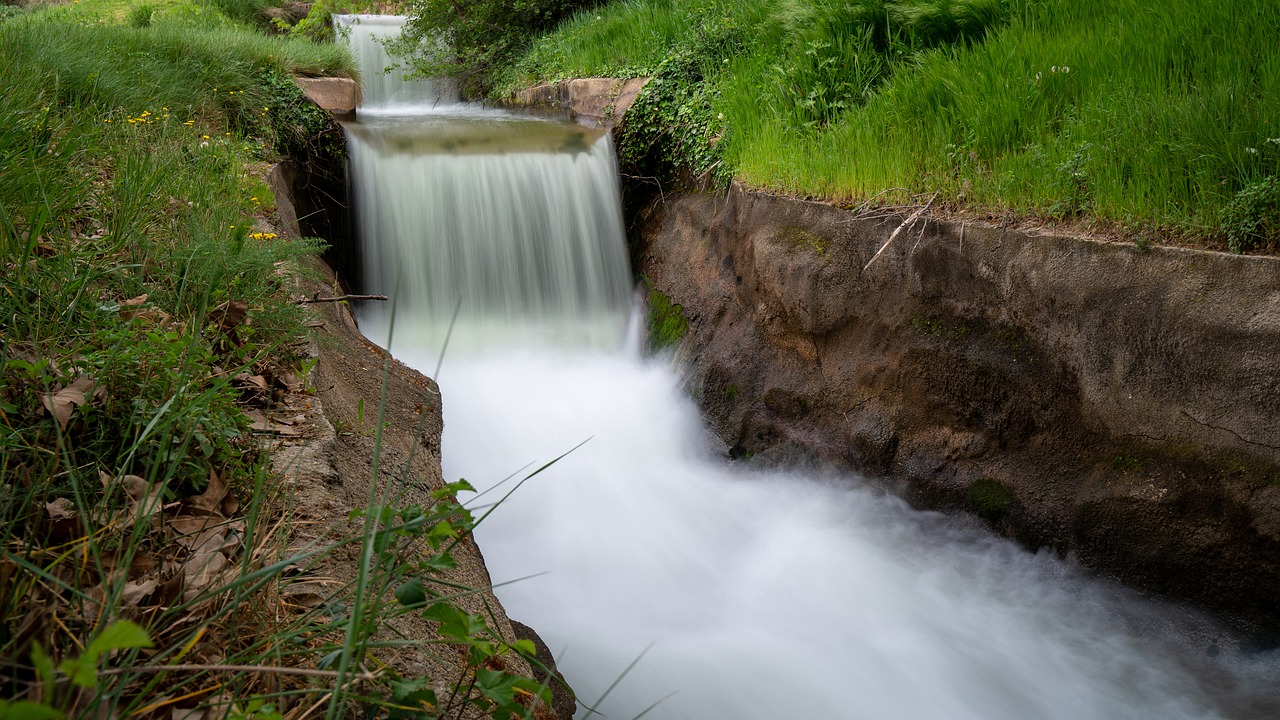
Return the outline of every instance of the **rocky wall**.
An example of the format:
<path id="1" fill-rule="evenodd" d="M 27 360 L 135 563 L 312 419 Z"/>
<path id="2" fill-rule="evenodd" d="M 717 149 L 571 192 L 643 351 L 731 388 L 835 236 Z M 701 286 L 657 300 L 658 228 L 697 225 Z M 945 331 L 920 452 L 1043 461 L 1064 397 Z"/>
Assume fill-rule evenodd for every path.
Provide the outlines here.
<path id="1" fill-rule="evenodd" d="M 867 266 L 905 217 L 862 217 L 831 206 L 733 189 L 724 197 L 691 195 L 651 207 L 643 222 L 640 270 L 681 308 L 691 327 L 681 349 L 689 365 L 690 388 L 733 456 L 758 461 L 819 461 L 857 470 L 891 484 L 917 506 L 974 511 L 996 529 L 1032 547 L 1050 546 L 1124 582 L 1208 606 L 1255 627 L 1274 627 L 1280 615 L 1280 259 L 1093 241 L 957 221 L 924 219 L 903 228 L 884 252 Z"/>

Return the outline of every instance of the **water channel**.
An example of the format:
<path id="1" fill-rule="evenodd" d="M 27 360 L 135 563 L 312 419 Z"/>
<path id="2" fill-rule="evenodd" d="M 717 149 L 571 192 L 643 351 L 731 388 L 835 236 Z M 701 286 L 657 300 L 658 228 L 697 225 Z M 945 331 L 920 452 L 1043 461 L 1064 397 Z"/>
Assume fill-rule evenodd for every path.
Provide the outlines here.
<path id="1" fill-rule="evenodd" d="M 638 656 L 640 660 L 599 705 L 609 718 L 660 718 L 935 719 L 1280 718 L 1280 657 L 1244 647 L 1214 621 L 1099 580 L 1052 553 L 1030 553 L 983 530 L 976 521 L 914 510 L 855 476 L 753 469 L 716 455 L 671 359 L 643 356 L 626 254 L 615 164 L 609 136 L 566 123 L 522 117 L 459 102 L 447 83 L 404 80 L 381 69 L 389 63 L 377 39 L 399 29 L 396 19 L 349 16 L 339 19 L 366 70 L 365 104 L 347 131 L 367 290 L 395 296 L 395 324 L 383 306 L 361 308 L 363 332 L 441 383 L 445 407 L 444 464 L 446 478 L 465 477 L 482 490 L 578 447 L 525 485 L 475 532 L 495 583 L 537 575 L 497 589 L 509 614 L 540 631 L 584 705 L 598 700 Z"/>

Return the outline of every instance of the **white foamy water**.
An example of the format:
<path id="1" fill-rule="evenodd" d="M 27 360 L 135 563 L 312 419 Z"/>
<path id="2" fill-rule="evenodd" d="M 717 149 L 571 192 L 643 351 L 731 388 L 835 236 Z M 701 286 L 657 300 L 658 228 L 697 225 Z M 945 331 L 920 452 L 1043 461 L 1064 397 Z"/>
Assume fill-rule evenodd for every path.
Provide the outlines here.
<path id="1" fill-rule="evenodd" d="M 610 718 L 632 718 L 665 697 L 645 718 L 734 719 L 929 719 L 946 720 L 1270 718 L 1280 715 L 1280 664 L 1274 654 L 1244 654 L 1214 623 L 1098 581 L 1049 553 L 1033 554 L 987 534 L 975 522 L 915 511 L 848 475 L 805 476 L 733 466 L 707 451 L 704 430 L 675 370 L 665 361 L 643 359 L 624 335 L 629 282 L 609 144 L 569 128 L 467 112 L 366 123 L 350 132 L 355 193 L 371 292 L 386 291 L 396 298 L 395 354 L 424 371 L 433 371 L 459 297 L 463 306 L 441 374 L 445 408 L 444 473 L 484 488 L 587 442 L 520 488 L 476 532 L 495 583 L 540 574 L 497 590 L 510 615 L 536 628 L 559 657 L 561 669 L 586 704 L 599 699 L 636 657 L 651 648 L 599 707 Z M 388 307 L 362 308 L 362 328 L 376 342 L 386 342 Z"/>

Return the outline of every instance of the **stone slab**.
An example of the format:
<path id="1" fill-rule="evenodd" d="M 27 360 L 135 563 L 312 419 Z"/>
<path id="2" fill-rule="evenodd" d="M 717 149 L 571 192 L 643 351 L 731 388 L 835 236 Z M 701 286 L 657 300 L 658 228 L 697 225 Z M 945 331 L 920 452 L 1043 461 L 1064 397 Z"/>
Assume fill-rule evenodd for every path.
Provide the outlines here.
<path id="1" fill-rule="evenodd" d="M 354 117 L 355 111 L 361 100 L 360 86 L 356 81 L 346 78 L 334 78 L 330 77 L 318 78 L 295 77 L 294 81 L 311 101 L 321 108 L 332 113 L 341 119 L 349 119 Z"/>

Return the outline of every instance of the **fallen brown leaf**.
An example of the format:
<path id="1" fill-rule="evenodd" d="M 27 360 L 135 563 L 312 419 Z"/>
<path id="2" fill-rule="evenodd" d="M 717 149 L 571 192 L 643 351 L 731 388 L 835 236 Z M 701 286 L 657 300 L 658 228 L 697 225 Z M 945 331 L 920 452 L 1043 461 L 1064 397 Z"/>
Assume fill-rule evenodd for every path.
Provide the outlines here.
<path id="1" fill-rule="evenodd" d="M 224 332 L 229 333 L 246 322 L 248 306 L 245 302 L 232 300 L 223 302 L 210 311 L 209 318 Z"/>
<path id="2" fill-rule="evenodd" d="M 80 376 L 70 385 L 42 395 L 42 404 L 56 419 L 61 430 L 65 430 L 75 408 L 86 405 L 91 397 L 99 396 L 100 390 L 88 376 Z"/>
<path id="3" fill-rule="evenodd" d="M 219 552 L 195 553 L 184 565 L 183 571 L 186 587 L 183 597 L 187 602 L 208 588 L 215 580 L 228 563 L 227 558 Z"/>
<path id="4" fill-rule="evenodd" d="M 126 300 L 122 300 L 117 303 L 119 307 L 118 313 L 120 317 L 126 320 L 130 320 L 137 315 L 140 308 L 144 306 L 148 298 L 148 294 L 144 294 Z"/>
<path id="5" fill-rule="evenodd" d="M 150 579 L 146 580 L 126 583 L 122 593 L 121 600 L 122 607 L 138 607 L 143 606 L 144 602 L 151 596 L 160 585 L 159 581 L 155 579 Z"/>
<path id="6" fill-rule="evenodd" d="M 50 519 L 54 521 L 67 520 L 73 520 L 76 516 L 76 508 L 73 501 L 64 497 L 60 497 L 46 504 L 46 510 Z"/>
<path id="7" fill-rule="evenodd" d="M 130 500 L 131 507 L 128 520 L 132 524 L 143 518 L 148 519 L 154 529 L 158 528 L 161 514 L 165 506 L 164 500 L 165 488 L 163 483 L 154 484 L 137 475 L 127 475 L 116 480 L 126 492 Z M 110 476 L 103 473 L 105 483 L 110 481 Z"/>
<path id="8" fill-rule="evenodd" d="M 297 436 L 301 434 L 300 430 L 281 423 L 270 421 L 257 410 L 252 410 L 246 413 L 250 421 L 251 430 L 256 433 L 265 434 L 272 434 L 284 436 Z"/>
<path id="9" fill-rule="evenodd" d="M 205 490 L 202 494 L 188 499 L 185 504 L 188 509 L 196 514 L 215 515 L 221 513 L 223 500 L 228 493 L 228 488 L 216 471 L 211 469 L 208 483 Z"/>

